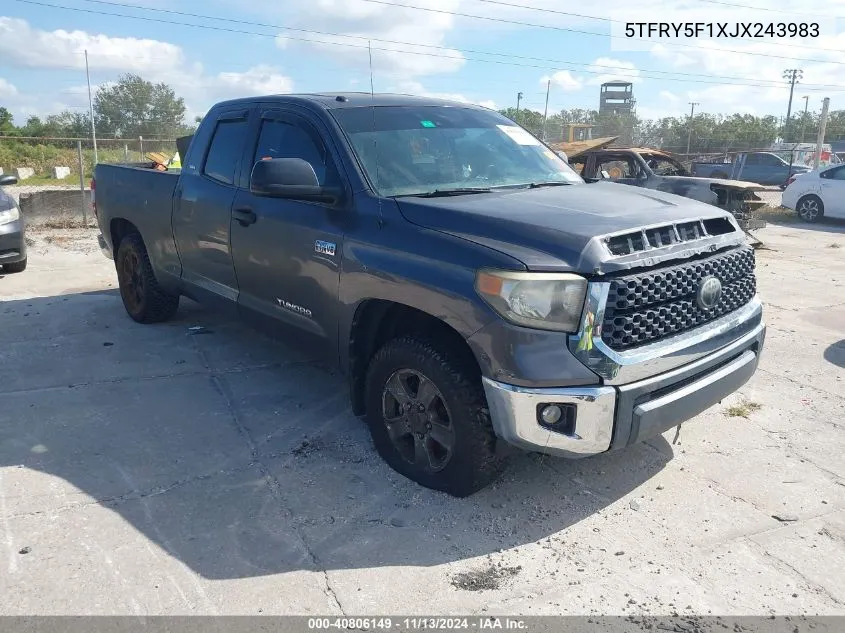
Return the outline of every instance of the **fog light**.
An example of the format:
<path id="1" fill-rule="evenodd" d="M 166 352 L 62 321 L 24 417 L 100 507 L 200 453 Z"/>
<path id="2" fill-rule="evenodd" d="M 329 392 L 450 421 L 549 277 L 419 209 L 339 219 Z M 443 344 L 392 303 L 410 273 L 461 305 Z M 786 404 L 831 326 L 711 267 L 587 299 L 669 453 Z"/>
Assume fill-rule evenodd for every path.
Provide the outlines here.
<path id="1" fill-rule="evenodd" d="M 549 425 L 553 425 L 557 423 L 561 420 L 563 414 L 561 408 L 556 405 L 547 405 L 541 409 L 540 415 L 542 422 Z"/>

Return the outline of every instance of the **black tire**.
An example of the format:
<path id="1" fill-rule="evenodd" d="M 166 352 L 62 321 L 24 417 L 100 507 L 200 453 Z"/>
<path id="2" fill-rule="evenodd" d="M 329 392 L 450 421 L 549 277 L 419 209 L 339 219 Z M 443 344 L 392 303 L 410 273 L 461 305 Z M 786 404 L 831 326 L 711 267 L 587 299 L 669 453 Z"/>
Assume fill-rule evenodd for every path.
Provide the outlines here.
<path id="1" fill-rule="evenodd" d="M 505 465 L 504 459 L 496 454 L 496 442 L 483 389 L 478 372 L 456 354 L 446 351 L 445 347 L 433 341 L 404 337 L 390 341 L 376 353 L 370 362 L 366 378 L 367 421 L 377 451 L 394 470 L 423 486 L 459 497 L 471 495 L 494 481 Z M 451 451 L 445 451 L 430 434 L 435 432 L 410 433 L 393 441 L 387 428 L 395 429 L 386 422 L 385 410 L 389 405 L 399 407 L 387 388 L 389 379 L 402 374 L 414 375 L 427 379 L 437 390 L 434 407 L 448 418 L 449 425 L 434 424 L 442 431 L 451 432 Z M 412 462 L 407 455 L 418 447 L 418 440 L 428 453 L 427 458 Z M 407 424 L 409 428 L 432 419 L 433 412 L 417 413 L 413 411 L 417 422 Z M 432 466 L 432 452 L 444 462 Z M 411 439 L 412 448 L 407 445 L 407 438 Z"/>
<path id="2" fill-rule="evenodd" d="M 817 195 L 810 194 L 802 197 L 798 200 L 795 209 L 797 215 L 806 222 L 811 223 L 819 222 L 824 214 L 824 205 L 821 199 Z"/>
<path id="3" fill-rule="evenodd" d="M 170 320 L 178 310 L 179 296 L 168 293 L 162 289 L 154 275 L 146 248 L 139 233 L 130 233 L 122 239 L 117 250 L 115 261 L 121 296 L 125 308 L 130 317 L 140 323 L 150 324 Z"/>
<path id="4" fill-rule="evenodd" d="M 24 272 L 27 266 L 27 258 L 25 258 L 18 262 L 11 263 L 7 263 L 2 265 L 3 272 L 11 274 Z"/>

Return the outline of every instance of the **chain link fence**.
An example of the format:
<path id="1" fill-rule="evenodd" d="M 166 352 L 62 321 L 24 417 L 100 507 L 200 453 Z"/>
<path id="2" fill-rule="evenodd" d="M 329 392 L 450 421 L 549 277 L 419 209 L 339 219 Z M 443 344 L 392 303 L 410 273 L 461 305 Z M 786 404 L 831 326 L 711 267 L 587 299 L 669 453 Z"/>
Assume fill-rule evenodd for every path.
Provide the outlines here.
<path id="1" fill-rule="evenodd" d="M 19 180 L 16 185 L 5 186 L 4 190 L 17 201 L 27 224 L 59 228 L 71 228 L 95 224 L 90 186 L 96 162 L 114 164 L 152 162 L 150 155 L 156 153 L 168 158 L 176 154 L 176 141 L 172 139 L 97 139 L 96 152 L 91 138 L 37 138 L 0 136 L 0 167 L 2 174 L 14 176 Z"/>

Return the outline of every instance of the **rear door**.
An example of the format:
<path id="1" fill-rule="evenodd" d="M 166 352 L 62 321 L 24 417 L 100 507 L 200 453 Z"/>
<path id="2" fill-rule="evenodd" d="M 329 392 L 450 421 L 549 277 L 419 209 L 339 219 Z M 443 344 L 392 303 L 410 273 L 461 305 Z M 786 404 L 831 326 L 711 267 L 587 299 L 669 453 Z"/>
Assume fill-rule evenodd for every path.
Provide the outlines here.
<path id="1" fill-rule="evenodd" d="M 841 166 L 833 169 L 829 169 L 820 173 L 819 178 L 822 198 L 826 217 L 841 218 L 845 218 L 845 166 Z"/>
<path id="2" fill-rule="evenodd" d="M 230 245 L 230 225 L 232 204 L 238 189 L 238 180 L 249 126 L 250 108 L 242 107 L 218 112 L 208 139 L 197 139 L 207 148 L 203 154 L 191 158 L 198 162 L 197 169 L 185 170 L 176 191 L 172 222 L 174 235 L 182 263 L 182 277 L 185 282 L 216 297 L 235 301 L 239 292 Z"/>
<path id="3" fill-rule="evenodd" d="M 232 225 L 232 249 L 240 289 L 239 304 L 245 311 L 283 321 L 308 331 L 333 346 L 337 335 L 338 290 L 344 221 L 348 221 L 349 211 L 321 203 L 255 196 L 245 186 L 235 197 Z M 321 123 L 305 115 L 270 107 L 260 113 L 249 154 L 250 168 L 258 161 L 268 158 L 301 158 L 312 165 L 321 184 L 331 186 L 346 186 L 336 167 L 340 162 Z"/>

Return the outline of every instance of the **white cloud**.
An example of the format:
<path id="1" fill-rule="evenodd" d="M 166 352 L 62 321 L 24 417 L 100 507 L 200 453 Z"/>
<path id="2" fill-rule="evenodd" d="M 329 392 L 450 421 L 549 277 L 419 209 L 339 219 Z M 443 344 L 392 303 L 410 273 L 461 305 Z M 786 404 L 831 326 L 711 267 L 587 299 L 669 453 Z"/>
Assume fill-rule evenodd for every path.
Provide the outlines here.
<path id="1" fill-rule="evenodd" d="M 207 73 L 200 63 L 187 63 L 182 49 L 177 45 L 162 41 L 132 38 L 116 38 L 79 31 L 46 31 L 33 28 L 24 20 L 0 17 L 0 54 L 6 62 L 35 69 L 75 68 L 84 69 L 84 49 L 88 50 L 92 71 L 135 72 L 150 81 L 168 83 L 186 102 L 188 120 L 207 109 L 216 101 L 238 97 L 292 92 L 294 81 L 275 66 L 258 65 L 239 72 L 226 70 L 213 74 Z M 14 98 L 12 106 L 19 116 L 31 114 L 50 114 L 69 108 L 87 107 L 88 85 L 77 85 L 57 90 L 51 94 L 22 93 L 7 81 L 0 79 L 0 96 L 6 99 Z M 113 81 L 91 86 L 94 95 L 100 87 L 113 85 Z"/>
<path id="2" fill-rule="evenodd" d="M 490 109 L 497 109 L 494 101 L 490 100 L 473 101 L 462 94 L 458 93 L 437 92 L 428 90 L 420 83 L 416 81 L 410 80 L 401 82 L 395 86 L 390 88 L 389 91 L 404 94 L 427 97 L 434 99 L 441 99 L 470 104 L 470 103 Z"/>
<path id="3" fill-rule="evenodd" d="M 24 20 L 0 16 L 0 55 L 5 63 L 32 68 L 73 68 L 81 70 L 85 68 L 84 50 L 88 51 L 90 67 L 97 70 L 115 70 L 143 72 L 164 67 L 177 67 L 185 62 L 181 48 L 170 43 L 149 39 L 114 37 L 77 31 L 54 30 L 46 31 L 33 28 Z"/>
<path id="4" fill-rule="evenodd" d="M 599 85 L 607 82 L 616 81 L 627 81 L 633 83 L 641 82 L 640 72 L 634 63 L 607 57 L 600 57 L 592 62 L 588 67 L 589 72 L 594 73 L 587 81 L 587 85 Z"/>
<path id="5" fill-rule="evenodd" d="M 265 65 L 260 65 L 249 69 L 245 72 L 240 73 L 234 72 L 222 72 L 209 79 L 208 86 L 211 92 L 225 94 L 230 97 L 235 96 L 252 96 L 289 93 L 293 90 L 293 82 L 291 78 L 282 74 L 279 68 Z"/>
<path id="6" fill-rule="evenodd" d="M 546 85 L 549 80 L 551 80 L 553 86 L 560 88 L 566 92 L 572 92 L 580 90 L 583 88 L 584 82 L 582 78 L 573 76 L 570 70 L 563 70 L 557 72 L 550 76 L 545 76 L 540 79 L 541 84 Z"/>
<path id="7" fill-rule="evenodd" d="M 744 112 L 758 114 L 776 113 L 784 116 L 790 89 L 782 77 L 783 70 L 790 67 L 801 68 L 804 74 L 794 90 L 793 113 L 805 95 L 810 95 L 810 109 L 819 110 L 821 99 L 825 96 L 835 97 L 845 91 L 845 69 L 840 51 L 845 49 L 845 33 L 833 36 L 825 36 L 814 39 L 812 45 L 818 50 L 790 49 L 778 42 L 759 42 L 743 44 L 732 43 L 701 42 L 697 46 L 680 52 L 662 47 L 652 47 L 651 56 L 680 72 L 692 72 L 718 76 L 726 79 L 702 77 L 702 82 L 688 84 L 690 99 L 701 103 L 696 109 L 704 112 L 723 113 Z M 818 61 L 785 60 L 775 56 L 791 55 L 795 53 Z M 736 54 L 735 50 L 743 50 L 754 55 Z M 752 77 L 751 81 L 729 77 Z"/>
<path id="8" fill-rule="evenodd" d="M 16 97 L 18 95 L 18 91 L 17 87 L 5 79 L 0 77 L 0 98 L 4 99 L 8 99 Z"/>
<path id="9" fill-rule="evenodd" d="M 669 91 L 665 90 L 662 90 L 658 93 L 661 100 L 669 105 L 673 105 L 677 104 L 681 100 L 679 96 Z"/>
<path id="10" fill-rule="evenodd" d="M 388 6 L 356 0 L 312 0 L 307 3 L 296 3 L 296 8 L 288 12 L 288 24 L 293 28 L 339 34 L 342 36 L 311 34 L 294 31 L 283 33 L 276 39 L 280 48 L 307 47 L 360 72 L 369 71 L 368 40 L 372 49 L 373 68 L 378 74 L 410 77 L 457 71 L 466 63 L 463 54 L 446 46 L 446 35 L 454 28 L 455 18 L 450 14 L 416 10 L 395 5 Z M 459 0 L 417 0 L 416 5 L 446 11 L 453 11 L 459 7 Z"/>

